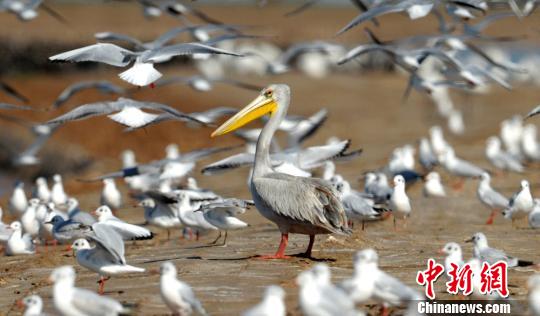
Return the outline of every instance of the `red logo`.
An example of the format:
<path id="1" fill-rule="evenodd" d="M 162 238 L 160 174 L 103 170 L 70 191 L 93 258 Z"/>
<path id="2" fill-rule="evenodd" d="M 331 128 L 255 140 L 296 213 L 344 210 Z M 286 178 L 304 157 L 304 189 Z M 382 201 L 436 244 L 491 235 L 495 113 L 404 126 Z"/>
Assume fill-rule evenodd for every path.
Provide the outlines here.
<path id="1" fill-rule="evenodd" d="M 493 293 L 495 291 L 499 293 L 503 298 L 509 296 L 507 273 L 507 263 L 503 261 L 499 261 L 492 265 L 486 262 L 482 263 L 481 271 L 477 271 L 480 275 L 480 287 L 479 292 L 484 295 Z M 447 292 L 455 295 L 461 293 L 466 296 L 472 294 L 473 290 L 473 277 L 476 272 L 472 270 L 471 265 L 467 263 L 460 267 L 454 263 L 450 263 L 451 268 L 448 274 L 450 280 L 446 282 Z M 416 281 L 420 285 L 424 286 L 426 295 L 430 300 L 435 298 L 434 284 L 437 280 L 444 272 L 445 268 L 434 260 L 430 258 L 427 263 L 427 269 L 417 273 Z"/>

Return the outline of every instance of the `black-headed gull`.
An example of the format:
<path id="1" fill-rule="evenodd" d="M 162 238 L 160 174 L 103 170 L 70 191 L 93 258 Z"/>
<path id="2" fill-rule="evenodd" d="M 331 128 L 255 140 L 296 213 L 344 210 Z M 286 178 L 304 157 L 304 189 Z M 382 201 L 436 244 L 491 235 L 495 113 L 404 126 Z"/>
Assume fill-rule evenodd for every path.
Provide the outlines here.
<path id="1" fill-rule="evenodd" d="M 143 227 L 131 224 L 125 222 L 113 215 L 111 210 L 108 206 L 104 205 L 97 208 L 94 213 L 98 218 L 98 223 L 111 227 L 114 231 L 120 235 L 123 240 L 139 240 L 152 239 L 154 235 L 151 231 Z"/>
<path id="2" fill-rule="evenodd" d="M 32 239 L 31 235 L 25 233 L 23 236 L 21 223 L 17 221 L 10 223 L 10 227 L 12 230 L 12 232 L 6 243 L 5 254 L 9 256 L 12 255 L 31 254 L 35 254 L 35 248 Z"/>
<path id="3" fill-rule="evenodd" d="M 474 245 L 473 252 L 474 257 L 478 259 L 482 262 L 486 262 L 490 264 L 494 264 L 499 261 L 503 261 L 507 263 L 508 267 L 525 266 L 529 266 L 535 264 L 531 261 L 519 260 L 518 258 L 512 257 L 508 255 L 502 250 L 497 249 L 489 247 L 488 242 L 486 237 L 483 233 L 479 232 L 473 235 L 470 239 L 466 240 L 466 242 L 473 242 Z"/>
<path id="4" fill-rule="evenodd" d="M 53 184 L 51 190 L 51 201 L 57 205 L 57 206 L 61 206 L 66 204 L 68 197 L 68 196 L 65 192 L 61 175 L 57 174 L 56 173 L 53 177 Z"/>
<path id="5" fill-rule="evenodd" d="M 200 301 L 196 297 L 191 287 L 186 283 L 178 279 L 176 268 L 172 262 L 165 262 L 161 265 L 160 274 L 160 293 L 163 300 L 167 306 L 174 314 L 185 315 L 190 315 L 195 312 L 199 315 L 207 315 Z"/>
<path id="6" fill-rule="evenodd" d="M 500 193 L 496 191 L 492 188 L 490 184 L 491 178 L 489 174 L 485 172 L 486 173 L 482 173 L 481 178 L 477 190 L 477 195 L 480 201 L 485 205 L 491 210 L 491 214 L 488 219 L 486 223 L 488 225 L 493 223 L 494 218 L 497 213 L 509 206 L 509 199 L 508 199 Z"/>

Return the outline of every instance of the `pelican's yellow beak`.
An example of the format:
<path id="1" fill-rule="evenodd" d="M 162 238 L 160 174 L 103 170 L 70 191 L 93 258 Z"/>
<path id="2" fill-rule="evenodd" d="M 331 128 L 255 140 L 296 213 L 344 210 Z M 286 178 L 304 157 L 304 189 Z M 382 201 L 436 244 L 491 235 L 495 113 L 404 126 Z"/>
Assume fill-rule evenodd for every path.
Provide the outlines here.
<path id="1" fill-rule="evenodd" d="M 259 96 L 248 105 L 224 123 L 211 134 L 211 137 L 219 136 L 233 131 L 262 116 L 269 113 L 273 113 L 277 109 L 277 104 L 272 96 L 265 96 L 264 94 Z"/>

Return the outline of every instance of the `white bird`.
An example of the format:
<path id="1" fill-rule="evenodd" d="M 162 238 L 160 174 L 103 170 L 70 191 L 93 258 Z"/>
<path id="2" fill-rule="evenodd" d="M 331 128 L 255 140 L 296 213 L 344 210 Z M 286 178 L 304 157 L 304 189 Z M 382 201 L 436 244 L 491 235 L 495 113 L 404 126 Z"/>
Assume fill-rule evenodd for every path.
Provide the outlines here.
<path id="1" fill-rule="evenodd" d="M 122 205 L 122 197 L 121 193 L 118 189 L 115 182 L 113 178 L 107 178 L 103 180 L 103 189 L 101 193 L 100 204 L 102 205 L 106 205 L 112 209 L 119 209 Z"/>
<path id="2" fill-rule="evenodd" d="M 372 299 L 383 304 L 384 310 L 388 306 L 402 306 L 408 304 L 409 302 L 422 299 L 421 295 L 411 288 L 392 276 L 379 269 L 378 264 L 378 256 L 375 250 L 369 248 L 359 251 L 355 256 L 354 261 L 355 271 L 352 279 L 344 282 L 342 286 L 351 297 L 356 298 L 354 302 L 360 302 L 368 299 Z"/>
<path id="3" fill-rule="evenodd" d="M 176 268 L 172 262 L 165 262 L 161 265 L 160 274 L 160 293 L 162 298 L 165 303 L 174 314 L 183 315 L 190 315 L 195 312 L 199 315 L 207 315 L 207 314 L 199 300 L 196 297 L 190 286 L 186 283 L 178 279 Z"/>
<path id="4" fill-rule="evenodd" d="M 77 199 L 70 197 L 67 201 L 67 218 L 63 215 L 64 219 L 66 219 L 86 225 L 90 226 L 96 222 L 96 220 L 93 216 L 79 208 L 79 203 Z M 57 214 L 60 215 L 62 214 Z"/>
<path id="5" fill-rule="evenodd" d="M 535 125 L 531 124 L 524 125 L 521 142 L 521 147 L 524 155 L 526 159 L 533 161 L 540 161 L 540 145 L 537 140 L 537 129 Z"/>
<path id="6" fill-rule="evenodd" d="M 330 272 L 328 266 L 324 264 L 317 264 L 313 269 L 301 272 L 296 279 L 296 281 L 300 288 L 299 295 L 299 304 L 303 315 L 308 316 L 343 315 L 361 315 L 363 314 L 355 310 L 354 302 L 347 296 L 345 292 L 333 285 L 330 281 Z"/>
<path id="7" fill-rule="evenodd" d="M 424 184 L 423 192 L 425 196 L 430 197 L 445 197 L 446 193 L 443 185 L 442 185 L 439 173 L 433 171 L 429 173 L 428 173 L 426 177 L 425 178 L 426 180 Z"/>
<path id="8" fill-rule="evenodd" d="M 486 146 L 485 154 L 488 160 L 497 168 L 503 170 L 507 170 L 521 173 L 524 171 L 524 167 L 521 163 L 516 157 L 509 153 L 503 151 L 501 147 L 501 142 L 498 137 L 492 136 L 487 139 Z"/>
<path id="9" fill-rule="evenodd" d="M 432 126 L 429 131 L 431 146 L 436 156 L 438 157 L 446 152 L 447 149 L 452 147 L 445 141 L 441 127 L 437 126 Z"/>
<path id="10" fill-rule="evenodd" d="M 28 254 L 35 254 L 35 248 L 32 240 L 30 234 L 22 234 L 22 226 L 20 222 L 16 221 L 10 224 L 10 227 L 13 231 L 6 243 L 5 254 L 9 256 L 13 255 Z"/>
<path id="11" fill-rule="evenodd" d="M 352 190 L 348 181 L 342 179 L 333 184 L 343 205 L 345 211 L 347 215 L 347 219 L 350 221 L 361 221 L 362 223 L 367 220 L 371 220 L 380 219 L 383 209 L 381 208 L 375 207 L 375 203 L 371 200 L 363 197 L 360 192 Z"/>
<path id="12" fill-rule="evenodd" d="M 521 157 L 521 141 L 523 130 L 523 120 L 520 115 L 516 115 L 511 118 L 502 122 L 500 132 L 501 139 L 507 150 L 510 154 L 517 158 Z"/>
<path id="13" fill-rule="evenodd" d="M 508 208 L 503 211 L 504 218 L 505 217 L 513 220 L 525 217 L 532 211 L 534 204 L 533 198 L 530 191 L 530 186 L 528 180 L 522 180 L 520 184 L 521 185 L 520 190 L 513 195 L 509 201 Z"/>
<path id="14" fill-rule="evenodd" d="M 456 176 L 469 178 L 472 177 L 480 177 L 485 171 L 481 168 L 467 161 L 456 156 L 454 150 L 451 148 L 447 148 L 443 154 L 438 158 L 442 166 L 451 174 Z"/>
<path id="15" fill-rule="evenodd" d="M 409 217 L 412 209 L 411 206 L 410 201 L 405 191 L 405 180 L 403 176 L 399 175 L 394 177 L 394 188 L 391 196 L 389 200 L 389 206 L 394 218 L 394 227 L 397 218 L 403 219 Z"/>
<path id="16" fill-rule="evenodd" d="M 438 164 L 438 160 L 437 156 L 432 148 L 431 144 L 427 138 L 421 138 L 419 144 L 419 159 L 420 163 L 425 169 L 430 170 L 435 166 Z"/>
<path id="17" fill-rule="evenodd" d="M 94 213 L 98 218 L 98 222 L 102 224 L 106 225 L 112 228 L 115 232 L 119 234 L 123 240 L 141 240 L 152 239 L 154 235 L 151 231 L 143 227 L 131 224 L 125 222 L 113 215 L 111 210 L 108 206 L 104 205 L 97 208 Z"/>
<path id="18" fill-rule="evenodd" d="M 81 238 L 74 241 L 72 247 L 76 252 L 76 258 L 78 263 L 82 266 L 100 275 L 99 288 L 99 293 L 103 294 L 105 282 L 113 275 L 129 273 L 141 273 L 146 269 L 133 266 L 127 264 L 124 255 L 125 249 L 121 236 L 108 226 L 99 223 L 95 223 L 92 227 L 93 234 L 88 234 L 86 238 L 90 239 L 95 243 L 95 247 L 91 247 L 87 239 Z"/>
<path id="19" fill-rule="evenodd" d="M 509 267 L 524 266 L 528 266 L 533 265 L 533 262 L 521 260 L 517 258 L 507 255 L 504 251 L 497 249 L 489 247 L 488 242 L 486 237 L 483 233 L 479 232 L 473 235 L 470 239 L 466 240 L 466 242 L 473 242 L 474 246 L 473 251 L 473 256 L 478 259 L 482 262 L 486 262 L 490 264 L 494 264 L 499 261 L 503 261 L 507 263 Z"/>
<path id="20" fill-rule="evenodd" d="M 53 185 L 51 191 L 51 201 L 57 205 L 59 206 L 62 205 L 66 204 L 68 197 L 64 190 L 62 179 L 61 175 L 57 174 L 56 173 L 53 177 Z"/>
<path id="21" fill-rule="evenodd" d="M 54 282 L 53 289 L 53 301 L 56 311 L 63 316 L 115 316 L 127 312 L 121 304 L 112 298 L 98 295 L 91 291 L 84 289 L 74 287 L 75 281 L 75 270 L 70 266 L 64 266 L 54 269 L 49 279 Z"/>
<path id="22" fill-rule="evenodd" d="M 204 219 L 209 223 L 219 229 L 219 235 L 213 243 L 215 244 L 221 237 L 221 231 L 225 231 L 224 240 L 222 246 L 226 245 L 228 230 L 233 230 L 245 228 L 249 225 L 236 217 L 243 214 L 250 205 L 255 205 L 251 202 L 233 198 L 230 198 L 201 205 L 197 211 L 203 212 Z"/>
<path id="23" fill-rule="evenodd" d="M 445 270 L 446 274 L 449 276 L 450 271 L 452 271 L 452 263 L 458 266 L 460 269 L 464 264 L 462 252 L 460 245 L 454 242 L 449 242 L 442 248 L 440 252 L 447 255 L 444 262 Z"/>
<path id="24" fill-rule="evenodd" d="M 40 200 L 33 198 L 29 200 L 29 205 L 26 210 L 21 217 L 21 222 L 24 232 L 32 236 L 37 236 L 39 232 L 39 228 L 40 226 L 39 222 L 36 217 L 36 213 L 37 209 L 40 205 Z"/>
<path id="25" fill-rule="evenodd" d="M 28 202 L 25 191 L 24 190 L 24 183 L 22 182 L 17 182 L 14 188 L 11 196 L 9 202 L 9 210 L 10 210 L 12 214 L 21 214 L 25 211 L 28 206 Z"/>
<path id="26" fill-rule="evenodd" d="M 242 316 L 286 316 L 286 307 L 284 302 L 285 292 L 280 286 L 272 285 L 265 289 L 263 298 L 261 302 L 246 311 L 242 313 Z"/>
<path id="27" fill-rule="evenodd" d="M 540 228 L 540 199 L 534 199 L 534 206 L 528 217 L 529 225 L 532 228 L 536 228 L 534 229 Z"/>
<path id="28" fill-rule="evenodd" d="M 491 214 L 488 219 L 486 223 L 488 225 L 493 223 L 493 220 L 498 211 L 505 209 L 509 204 L 509 200 L 504 196 L 498 192 L 493 189 L 490 184 L 491 176 L 486 172 L 481 175 L 481 179 L 478 186 L 477 191 L 477 195 L 481 202 L 485 205 L 491 210 Z"/>
<path id="29" fill-rule="evenodd" d="M 47 181 L 46 179 L 42 177 L 38 177 L 36 180 L 36 185 L 35 189 L 34 194 L 33 196 L 43 202 L 49 202 L 51 198 L 51 193 L 48 186 Z"/>
<path id="30" fill-rule="evenodd" d="M 529 311 L 532 316 L 540 316 L 540 274 L 534 274 L 529 277 L 527 284 L 529 290 L 528 297 L 529 307 Z"/>
<path id="31" fill-rule="evenodd" d="M 178 216 L 178 212 L 177 207 L 172 204 L 168 204 L 159 202 L 151 198 L 145 198 L 137 205 L 143 207 L 144 211 L 144 216 L 147 223 L 167 230 L 167 238 L 170 239 L 170 229 L 176 227 L 180 227 L 182 224 Z"/>
<path id="32" fill-rule="evenodd" d="M 191 204 L 190 197 L 183 192 L 176 193 L 176 197 L 178 201 L 178 216 L 183 226 L 190 228 L 195 229 L 197 233 L 197 238 L 198 238 L 200 230 L 218 230 L 218 228 L 207 221 L 204 216 L 203 212 L 194 212 L 199 206 L 195 206 Z"/>
<path id="33" fill-rule="evenodd" d="M 40 296 L 38 295 L 31 295 L 26 297 L 20 302 L 24 305 L 25 309 L 23 315 L 24 316 L 42 316 L 44 315 L 42 311 L 43 307 L 43 302 Z"/>

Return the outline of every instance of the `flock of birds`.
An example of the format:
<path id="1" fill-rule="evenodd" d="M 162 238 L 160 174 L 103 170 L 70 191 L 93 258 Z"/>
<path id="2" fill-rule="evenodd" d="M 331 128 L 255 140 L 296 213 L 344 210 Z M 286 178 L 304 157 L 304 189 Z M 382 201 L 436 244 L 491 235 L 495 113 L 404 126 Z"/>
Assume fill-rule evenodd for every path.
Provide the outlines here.
<path id="1" fill-rule="evenodd" d="M 202 174 L 213 175 L 244 167 L 251 168 L 247 182 L 253 200 L 226 197 L 198 186 L 196 179 L 190 176 L 201 159 L 233 150 L 238 147 L 216 147 L 181 153 L 175 143 L 166 147 L 164 159 L 144 163 L 137 162 L 134 151 L 126 150 L 122 155 L 122 169 L 87 180 L 103 182 L 99 205 L 92 214 L 84 211 L 76 198 L 67 194 L 60 174 L 53 175 L 51 189 L 46 178 L 38 176 L 30 198 L 22 182 L 17 182 L 9 199 L 8 209 L 15 220 L 8 224 L 0 221 L 0 239 L 6 255 L 31 255 L 50 245 L 64 244 L 73 251 L 79 265 L 99 276 L 99 293 L 75 287 L 76 271 L 70 266 L 56 267 L 51 274 L 54 308 L 60 315 L 116 315 L 130 312 L 129 308 L 103 294 L 106 280 L 120 274 L 157 273 L 161 274 L 159 289 L 163 302 L 176 315 L 207 314 L 191 287 L 179 279 L 174 262 L 164 262 L 158 272 L 126 263 L 126 241 L 151 239 L 156 236 L 146 225 L 172 232 L 182 229 L 182 235 L 190 239 L 213 231 L 218 235 L 212 244 L 226 246 L 229 230 L 244 229 L 249 225 L 238 217 L 254 206 L 264 218 L 276 224 L 282 236 L 276 254 L 258 256 L 262 259 L 284 259 L 290 233 L 310 236 L 306 251 L 298 256 L 311 259 L 316 235 L 334 234 L 348 236 L 355 226 L 392 217 L 395 229 L 406 225 L 413 208 L 406 189 L 423 180 L 425 196 L 436 199 L 446 196 L 447 189 L 437 168 L 457 181 L 451 186 L 458 191 L 467 179 L 478 180 L 477 194 L 479 202 L 491 211 L 486 224 L 491 224 L 499 213 L 514 223 L 526 217 L 530 228 L 540 228 L 540 199 L 533 199 L 528 181 L 523 179 L 513 196 L 508 198 L 490 185 L 493 172 L 459 157 L 438 126 L 433 126 L 416 147 L 409 144 L 394 149 L 386 166 L 364 173 L 364 191 L 355 190 L 349 181 L 336 172 L 335 164 L 351 161 L 360 156 L 362 149 L 351 149 L 351 141 L 332 138 L 325 144 L 308 147 L 303 144 L 326 122 L 328 112 L 325 108 L 307 117 L 288 115 L 292 92 L 287 84 L 273 84 L 263 88 L 222 76 L 235 66 L 238 72 L 274 75 L 290 71 L 295 62 L 309 74 L 319 77 L 373 54 L 380 54 L 409 77 L 404 99 L 413 89 L 432 98 L 440 114 L 448 120 L 449 131 L 460 134 L 464 132 L 463 117 L 450 101 L 449 88 L 482 93 L 495 84 L 510 90 L 518 78 L 536 78 L 535 69 L 524 62 L 492 57 L 482 43 L 514 42 L 524 37 L 495 37 L 481 34 L 488 25 L 505 18 L 523 19 L 534 13 L 538 0 L 489 2 L 479 0 L 403 1 L 367 0 L 351 1 L 360 14 L 336 33 L 341 34 L 367 23 L 379 26 L 382 14 L 404 13 L 414 20 L 432 14 L 439 20 L 439 34 L 382 41 L 369 27 L 364 29 L 369 42 L 352 48 L 326 41 L 297 43 L 283 51 L 263 41 L 264 37 L 246 33 L 246 26 L 223 24 L 184 2 L 175 0 L 138 0 L 146 17 L 172 16 L 184 23 L 148 42 L 121 33 L 103 32 L 95 34 L 97 43 L 51 56 L 48 60 L 58 62 L 95 62 L 121 68 L 120 79 L 134 86 L 131 90 L 106 81 L 78 82 L 66 88 L 51 105 L 51 109 L 61 108 L 74 95 L 88 88 L 119 97 L 115 100 L 83 104 L 45 122 L 35 123 L 4 113 L 8 111 L 36 111 L 35 107 L 0 102 L 0 119 L 22 124 L 36 135 L 35 142 L 12 158 L 13 165 L 22 168 L 40 163 L 39 153 L 57 129 L 68 123 L 105 115 L 130 131 L 167 121 L 179 121 L 190 127 L 215 127 L 212 137 L 232 133 L 246 144 L 243 151 L 204 166 Z M 304 315 L 364 315 L 359 305 L 374 301 L 380 303 L 385 314 L 387 307 L 400 307 L 408 315 L 417 315 L 416 302 L 425 299 L 423 295 L 378 267 L 378 253 L 373 249 L 362 249 L 353 256 L 353 276 L 338 284 L 332 283 L 329 266 L 321 262 L 298 274 L 299 308 Z M 133 94 L 144 85 L 154 88 L 175 84 L 187 85 L 198 91 L 211 91 L 215 83 L 260 91 L 254 100 L 241 110 L 223 107 L 202 112 L 184 113 L 169 105 L 133 99 Z M 540 106 L 523 116 L 517 115 L 501 122 L 500 135 L 486 139 L 485 157 L 496 171 L 526 174 L 528 163 L 540 161 L 540 147 L 535 126 L 525 121 L 540 113 Z M 478 276 L 482 262 L 506 261 L 510 267 L 535 266 L 532 262 L 510 256 L 502 250 L 489 247 L 486 236 L 480 231 L 469 239 L 474 245 L 473 257 L 468 262 Z M 261 302 L 243 313 L 247 316 L 281 316 L 286 314 L 285 291 L 278 285 L 267 286 Z M 57 12 L 40 1 L 0 0 L 0 12 L 9 12 L 24 20 L 31 20 L 44 10 L 63 23 L 70 23 Z M 144 211 L 145 226 L 127 222 L 114 215 L 115 211 L 126 206 L 125 197 L 116 186 L 122 180 L 130 191 L 130 195 Z M 179 57 L 188 58 L 200 69 L 201 75 L 166 77 L 154 67 Z M 529 311 L 540 316 L 540 276 L 534 275 L 529 278 Z M 450 242 L 444 246 L 445 266 L 465 264 L 459 243 Z M 43 302 L 39 296 L 31 295 L 21 301 L 26 307 L 25 315 L 42 315 Z M 9 83 L 0 81 L 0 91 L 21 104 L 29 100 Z M 310 0 L 287 15 L 294 16 L 316 4 L 318 0 Z M 261 117 L 264 123 L 263 129 L 245 129 L 245 125 Z M 474 297 L 486 299 L 506 299 L 491 293 L 473 292 Z M 279 144 L 274 136 L 278 130 L 287 135 L 287 145 Z M 215 128 L 221 117 L 233 115 L 229 119 Z M 177 42 L 182 35 L 191 36 L 189 41 Z M 512 10 L 491 12 L 505 5 Z M 206 24 L 193 24 L 192 17 Z"/>

